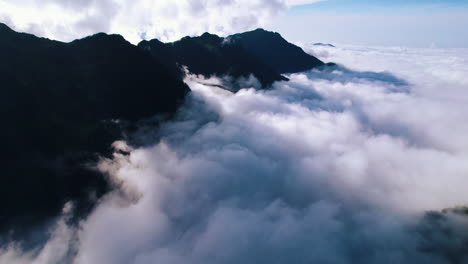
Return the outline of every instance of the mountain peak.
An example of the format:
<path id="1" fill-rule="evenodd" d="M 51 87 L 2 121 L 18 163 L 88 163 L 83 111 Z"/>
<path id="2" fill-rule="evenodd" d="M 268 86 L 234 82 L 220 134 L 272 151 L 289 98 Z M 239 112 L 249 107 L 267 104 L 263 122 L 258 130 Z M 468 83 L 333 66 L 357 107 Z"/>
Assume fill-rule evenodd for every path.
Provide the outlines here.
<path id="1" fill-rule="evenodd" d="M 208 33 L 210 32 L 206 32 L 204 33 L 199 37 L 204 38 L 214 38 L 219 39 L 222 37 L 217 36 L 219 35 Z"/>
<path id="2" fill-rule="evenodd" d="M 250 31 L 249 31 L 242 33 L 234 34 L 237 35 L 257 35 L 263 37 L 267 36 L 278 37 L 282 38 L 280 34 L 278 32 L 270 31 L 266 30 L 262 28 L 257 28 L 257 29 Z"/>
<path id="3" fill-rule="evenodd" d="M 299 72 L 311 69 L 325 64 L 318 59 L 306 53 L 299 47 L 287 41 L 278 33 L 269 31 L 260 28 L 255 30 L 230 36 L 229 38 L 239 43 L 252 53 L 266 62 L 274 68 L 278 73 L 290 73 Z"/>
<path id="4" fill-rule="evenodd" d="M 250 31 L 244 32 L 247 33 L 251 32 L 262 33 L 277 33 L 275 32 L 266 30 L 262 28 L 257 28 L 257 29 Z"/>
<path id="5" fill-rule="evenodd" d="M 198 37 L 192 38 L 198 41 L 204 42 L 206 44 L 213 44 L 215 45 L 221 43 L 223 40 L 223 38 L 218 36 L 218 35 L 213 34 L 206 32 L 205 33 Z"/>
<path id="6" fill-rule="evenodd" d="M 257 29 L 250 31 L 253 32 L 270 32 L 262 28 L 257 28 Z"/>
<path id="7" fill-rule="evenodd" d="M 0 34 L 3 36 L 14 36 L 16 32 L 7 25 L 3 23 L 0 23 Z M 24 33 L 18 33 L 18 35 L 24 35 Z"/>
<path id="8" fill-rule="evenodd" d="M 3 31 L 9 32 L 13 32 L 13 30 L 5 24 L 4 23 L 0 23 L 0 32 L 5 32 Z"/>
<path id="9" fill-rule="evenodd" d="M 109 34 L 103 33 L 101 32 L 84 38 L 73 41 L 72 43 L 83 42 L 105 42 L 110 41 L 124 43 L 129 43 L 124 37 L 118 34 Z"/>
<path id="10" fill-rule="evenodd" d="M 315 43 L 312 45 L 316 46 L 329 47 L 335 47 L 335 46 L 329 43 Z"/>

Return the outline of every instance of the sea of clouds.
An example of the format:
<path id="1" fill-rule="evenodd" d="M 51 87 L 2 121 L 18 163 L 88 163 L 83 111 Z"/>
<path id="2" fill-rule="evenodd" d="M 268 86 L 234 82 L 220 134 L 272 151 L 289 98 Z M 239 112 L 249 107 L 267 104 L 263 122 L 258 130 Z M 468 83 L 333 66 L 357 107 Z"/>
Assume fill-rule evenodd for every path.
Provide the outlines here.
<path id="1" fill-rule="evenodd" d="M 0 250 L 0 263 L 20 264 L 85 263 L 160 263 L 164 264 L 313 263 L 343 264 L 348 263 L 468 263 L 468 211 L 463 208 L 468 202 L 468 50 L 342 47 L 335 48 L 310 46 L 305 49 L 323 60 L 337 62 L 337 66 L 290 75 L 290 82 L 276 82 L 270 90 L 255 90 L 256 80 L 245 80 L 245 89 L 234 94 L 216 87 L 222 84 L 220 78 L 205 79 L 191 74 L 186 80 L 193 92 L 176 118 L 158 128 L 147 126 L 134 135 L 134 144 L 121 141 L 114 143 L 116 151 L 112 159 L 104 159 L 97 165 L 119 189 L 103 198 L 91 215 L 77 226 L 69 225 L 67 220 L 74 211 L 69 203 L 65 208 L 63 216 L 51 228 L 50 238 L 43 247 L 24 252 L 19 245 L 11 244 Z"/>

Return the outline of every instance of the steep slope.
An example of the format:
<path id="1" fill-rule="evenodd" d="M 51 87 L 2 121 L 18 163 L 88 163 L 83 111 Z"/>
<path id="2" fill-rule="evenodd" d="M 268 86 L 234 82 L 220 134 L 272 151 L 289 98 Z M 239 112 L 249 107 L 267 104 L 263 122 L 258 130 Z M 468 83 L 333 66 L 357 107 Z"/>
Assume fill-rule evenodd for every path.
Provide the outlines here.
<path id="1" fill-rule="evenodd" d="M 96 160 L 97 153 L 104 154 L 109 150 L 110 143 L 121 136 L 121 126 L 113 120 L 124 120 L 132 122 L 158 114 L 170 114 L 175 111 L 189 90 L 180 77 L 138 48 L 117 35 L 99 34 L 69 43 L 64 43 L 36 37 L 32 35 L 14 32 L 5 25 L 0 24 L 0 92 L 0 118 L 3 123 L 0 136 L 3 142 L 1 156 L 2 165 L 0 201 L 2 210 L 0 218 L 0 230 L 43 220 L 60 212 L 65 201 L 72 200 L 77 201 L 78 210 L 87 210 L 92 204 L 92 197 L 99 197 L 108 188 L 101 174 L 87 168 L 86 164 Z"/>
<path id="2" fill-rule="evenodd" d="M 262 29 L 258 29 L 256 30 L 233 35 L 228 37 L 229 40 L 240 43 L 246 50 L 259 57 L 275 70 L 280 73 L 293 73 L 307 70 L 324 65 L 324 63 L 318 59 L 306 53 L 299 47 L 286 41 L 279 33 L 270 32 Z"/>

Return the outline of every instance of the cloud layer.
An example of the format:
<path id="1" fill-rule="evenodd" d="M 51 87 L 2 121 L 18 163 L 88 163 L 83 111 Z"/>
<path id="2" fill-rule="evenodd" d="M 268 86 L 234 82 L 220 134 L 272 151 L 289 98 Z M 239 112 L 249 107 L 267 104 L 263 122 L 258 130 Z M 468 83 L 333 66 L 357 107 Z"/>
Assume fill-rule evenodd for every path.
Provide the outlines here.
<path id="1" fill-rule="evenodd" d="M 134 138 L 143 146 L 133 149 L 124 142 L 115 142 L 114 147 L 118 150 L 113 159 L 103 161 L 97 166 L 122 188 L 103 199 L 92 215 L 77 227 L 67 225 L 62 218 L 53 229 L 51 239 L 42 250 L 27 254 L 14 246 L 4 249 L 0 256 L 0 263 L 59 263 L 64 260 L 74 263 L 221 263 L 467 263 L 468 219 L 466 210 L 462 209 L 427 214 L 428 211 L 467 205 L 468 163 L 468 126 L 465 121 L 468 114 L 468 50 L 408 50 L 373 48 L 332 48 L 314 47 L 311 51 L 325 59 L 343 63 L 351 68 L 339 66 L 325 71 L 312 71 L 289 76 L 292 81 L 276 83 L 270 91 L 258 91 L 247 88 L 235 94 L 216 88 L 217 79 L 204 80 L 191 75 L 186 79 L 193 92 L 176 120 L 165 124 L 160 128 L 144 127 Z M 58 244 L 61 250 L 53 256 L 47 253 Z"/>
<path id="2" fill-rule="evenodd" d="M 92 0 L 69 1 L 53 0 L 42 1 L 34 0 L 0 0 L 0 21 L 5 22 L 16 29 L 55 39 L 68 41 L 98 32 L 117 33 L 121 34 L 131 42 L 136 43 L 143 39 L 158 38 L 164 41 L 175 40 L 187 35 L 201 34 L 206 31 L 223 35 L 246 30 L 265 25 L 270 18 L 286 10 L 289 5 L 294 4 L 285 0 L 179 0 L 175 1 L 167 0 L 102 0 L 98 1 Z"/>

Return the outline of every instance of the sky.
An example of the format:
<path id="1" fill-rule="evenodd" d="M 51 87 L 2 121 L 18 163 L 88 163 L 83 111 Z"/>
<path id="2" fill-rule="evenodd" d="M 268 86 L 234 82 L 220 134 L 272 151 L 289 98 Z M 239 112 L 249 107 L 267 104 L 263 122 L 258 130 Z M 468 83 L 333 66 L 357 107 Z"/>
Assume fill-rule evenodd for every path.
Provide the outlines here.
<path id="1" fill-rule="evenodd" d="M 304 43 L 317 42 L 328 42 L 336 44 L 420 47 L 444 47 L 449 48 L 468 47 L 468 0 L 408 0 L 385 1 L 379 0 L 193 0 L 131 0 L 104 0 L 100 1 L 84 0 L 75 1 L 49 0 L 0 0 L 0 20 L 17 30 L 33 33 L 37 35 L 65 41 L 69 41 L 99 32 L 122 34 L 125 38 L 133 43 L 137 43 L 143 39 L 159 38 L 164 41 L 174 41 L 186 35 L 199 35 L 207 31 L 223 36 L 260 27 L 279 32 L 291 41 Z"/>
<path id="2" fill-rule="evenodd" d="M 468 47 L 468 0 L 396 0 L 392 1 L 378 0 L 325 0 L 317 3 L 293 6 L 285 14 L 274 20 L 271 29 L 281 32 L 289 39 L 299 42 L 325 42 L 360 45 L 397 46 L 422 47 Z M 304 34 L 305 30 L 311 34 Z"/>

